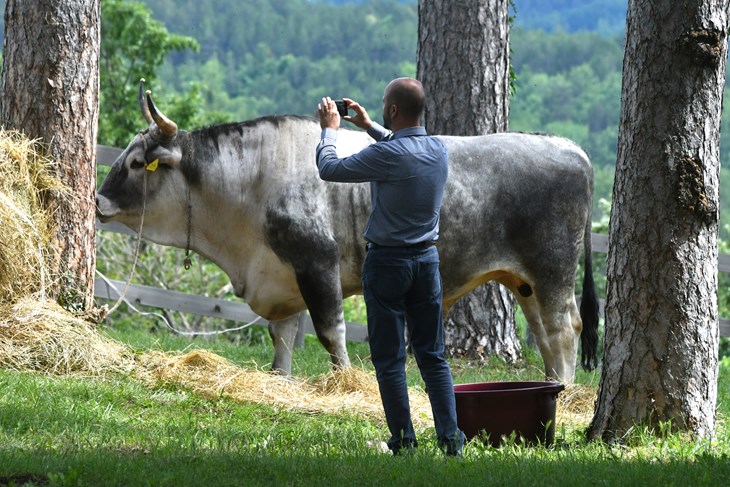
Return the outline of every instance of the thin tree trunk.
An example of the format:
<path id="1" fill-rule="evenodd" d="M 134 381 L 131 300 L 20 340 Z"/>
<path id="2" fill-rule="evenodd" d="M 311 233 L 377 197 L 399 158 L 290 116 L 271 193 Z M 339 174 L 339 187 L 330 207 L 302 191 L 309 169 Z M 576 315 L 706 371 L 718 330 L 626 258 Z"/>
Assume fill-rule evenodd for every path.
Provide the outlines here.
<path id="1" fill-rule="evenodd" d="M 717 298 L 717 252 L 720 119 L 727 53 L 728 0 L 692 0 L 678 3 L 670 0 L 629 0 L 626 47 L 623 71 L 622 108 L 609 243 L 603 369 L 597 406 L 588 437 L 613 441 L 639 422 L 658 428 L 660 423 L 671 421 L 673 427 L 704 437 L 714 434 L 717 387 L 718 321 Z"/>
<path id="2" fill-rule="evenodd" d="M 509 33 L 508 0 L 463 0 L 456 2 L 441 0 L 419 0 L 419 15 L 418 76 L 428 95 L 425 117 L 425 124 L 430 133 L 450 135 L 479 135 L 507 130 L 509 101 Z M 498 355 L 510 361 L 521 358 L 521 348 L 515 332 L 514 315 L 514 298 L 507 289 L 496 283 L 490 283 L 476 289 L 455 304 L 445 323 L 446 345 L 450 353 L 477 356 Z"/>
<path id="3" fill-rule="evenodd" d="M 31 138 L 41 138 L 47 146 L 59 177 L 71 190 L 71 197 L 46 200 L 47 209 L 54 217 L 57 231 L 51 246 L 54 253 L 49 260 L 50 272 L 56 279 L 55 287 L 45 290 L 67 308 L 87 310 L 93 302 L 93 285 L 95 269 L 95 206 L 94 197 L 96 174 L 95 152 L 98 120 L 100 25 L 100 0 L 7 0 L 5 11 L 5 34 L 3 53 L 2 103 L 0 117 L 5 128 L 19 130 Z"/>

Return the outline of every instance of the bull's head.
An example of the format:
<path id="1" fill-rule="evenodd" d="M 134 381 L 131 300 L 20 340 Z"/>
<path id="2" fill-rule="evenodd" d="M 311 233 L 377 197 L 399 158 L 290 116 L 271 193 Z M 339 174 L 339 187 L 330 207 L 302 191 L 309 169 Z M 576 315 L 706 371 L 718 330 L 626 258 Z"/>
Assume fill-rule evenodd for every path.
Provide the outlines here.
<path id="1" fill-rule="evenodd" d="M 176 208 L 186 208 L 186 180 L 179 167 L 182 158 L 181 139 L 184 135 L 178 133 L 176 124 L 160 112 L 155 105 L 150 93 L 145 91 L 143 78 L 139 87 L 139 103 L 143 116 L 149 125 L 147 129 L 137 134 L 114 163 L 109 173 L 97 192 L 96 203 L 97 207 L 96 215 L 102 221 L 116 220 L 136 230 L 139 225 L 143 207 L 145 205 L 145 233 L 155 240 L 151 233 L 155 231 L 155 226 L 162 226 L 159 231 L 169 233 L 170 228 L 178 218 L 174 215 Z M 180 218 L 185 218 L 184 210 Z"/>

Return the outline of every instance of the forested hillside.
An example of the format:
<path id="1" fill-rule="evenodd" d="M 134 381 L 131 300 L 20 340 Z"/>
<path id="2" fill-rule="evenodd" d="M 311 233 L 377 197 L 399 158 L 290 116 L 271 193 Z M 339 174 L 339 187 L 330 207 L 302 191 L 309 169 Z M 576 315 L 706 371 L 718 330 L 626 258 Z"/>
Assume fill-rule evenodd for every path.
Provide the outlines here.
<path id="1" fill-rule="evenodd" d="M 337 97 L 348 96 L 361 100 L 368 108 L 378 108 L 385 83 L 397 75 L 414 75 L 416 70 L 417 8 L 415 3 L 398 3 L 387 0 L 374 0 L 359 4 L 333 5 L 302 0 L 215 0 L 206 8 L 197 0 L 147 0 L 156 18 L 162 21 L 170 31 L 194 37 L 202 45 L 199 53 L 183 53 L 172 57 L 163 72 L 163 81 L 173 82 L 175 90 L 182 90 L 190 83 L 199 83 L 206 101 L 212 109 L 232 114 L 235 119 L 245 119 L 265 114 L 278 113 L 312 114 L 317 100 L 327 94 Z"/>
<path id="2" fill-rule="evenodd" d="M 298 0 L 277 1 L 255 0 L 243 3 L 233 0 L 218 0 L 213 11 L 207 12 L 197 0 L 146 0 L 156 16 L 173 32 L 194 37 L 201 45 L 200 52 L 173 55 L 163 70 L 163 80 L 179 92 L 194 82 L 199 85 L 209 109 L 231 114 L 234 119 L 245 119 L 269 113 L 311 114 L 317 99 L 326 94 L 356 98 L 371 110 L 379 108 L 383 86 L 395 76 L 416 75 L 417 5 L 415 1 L 401 2 L 374 0 L 336 5 Z M 573 138 L 590 150 L 597 166 L 613 165 L 618 120 L 622 50 L 621 35 L 604 36 L 589 32 L 569 34 L 558 29 L 552 33 L 521 28 L 518 19 L 512 34 L 512 64 L 517 75 L 510 117 L 512 130 L 549 131 Z M 527 0 L 516 0 L 517 19 L 531 11 Z"/>
<path id="3" fill-rule="evenodd" d="M 529 29 L 537 29 L 549 31 L 563 30 L 567 32 L 586 31 L 592 31 L 610 35 L 623 33 L 624 28 L 627 4 L 627 0 L 513 0 L 513 6 L 517 11 L 517 25 Z M 366 0 L 320 0 L 321 2 L 340 5 L 344 4 L 365 3 Z M 416 3 L 418 0 L 398 0 L 402 3 Z"/>
<path id="4" fill-rule="evenodd" d="M 596 32 L 605 35 L 620 35 L 624 32 L 627 6 L 627 0 L 514 0 L 517 12 L 516 18 L 518 25 L 527 29 L 538 29 L 552 32 L 562 30 L 567 32 L 588 31 Z"/>

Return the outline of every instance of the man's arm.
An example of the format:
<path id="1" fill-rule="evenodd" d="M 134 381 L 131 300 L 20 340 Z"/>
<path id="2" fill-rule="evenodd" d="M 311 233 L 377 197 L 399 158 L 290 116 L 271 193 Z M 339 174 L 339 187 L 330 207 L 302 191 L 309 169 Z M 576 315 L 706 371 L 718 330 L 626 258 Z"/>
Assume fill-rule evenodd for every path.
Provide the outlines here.
<path id="1" fill-rule="evenodd" d="M 322 129 L 320 141 L 316 148 L 316 163 L 319 169 L 320 167 L 320 161 L 323 157 L 322 151 L 326 151 L 325 155 L 327 160 L 331 160 L 333 156 L 337 160 L 336 148 L 337 131 L 327 127 Z"/>
<path id="2" fill-rule="evenodd" d="M 329 181 L 344 182 L 362 182 L 376 180 L 388 173 L 388 168 L 382 164 L 385 160 L 376 146 L 372 145 L 360 152 L 344 159 L 339 159 L 336 152 L 337 129 L 339 128 L 340 117 L 333 99 L 326 97 L 318 104 L 318 112 L 322 129 L 320 141 L 316 148 L 316 161 L 321 179 Z M 355 116 L 347 116 L 343 119 L 348 121 L 367 131 L 369 135 L 378 141 L 388 136 L 390 132 L 370 119 L 365 109 L 351 99 L 343 98 L 349 108 L 355 112 Z"/>
<path id="3" fill-rule="evenodd" d="M 372 122 L 370 127 L 367 130 L 368 135 L 377 141 L 381 141 L 388 140 L 392 136 L 393 132 L 385 128 L 376 122 Z"/>
<path id="4" fill-rule="evenodd" d="M 341 182 L 364 182 L 378 180 L 387 177 L 391 170 L 387 157 L 383 153 L 384 148 L 379 144 L 373 144 L 368 146 L 361 151 L 345 158 L 340 159 L 337 154 L 335 144 L 337 132 L 329 129 L 323 129 L 321 140 L 317 147 L 316 160 L 320 178 L 326 181 Z"/>

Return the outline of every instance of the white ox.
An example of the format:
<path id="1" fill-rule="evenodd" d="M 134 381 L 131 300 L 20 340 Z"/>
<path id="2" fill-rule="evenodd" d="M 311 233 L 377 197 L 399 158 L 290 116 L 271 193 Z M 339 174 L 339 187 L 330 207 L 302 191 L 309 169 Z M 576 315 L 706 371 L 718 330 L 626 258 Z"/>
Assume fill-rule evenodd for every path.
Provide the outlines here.
<path id="1" fill-rule="evenodd" d="M 308 308 L 319 339 L 337 366 L 350 365 L 346 349 L 342 298 L 361 292 L 361 269 L 365 254 L 363 232 L 370 206 L 368 185 L 327 183 L 319 179 L 314 158 L 321 127 L 315 120 L 292 116 L 266 117 L 246 122 L 213 126 L 189 132 L 183 131 L 158 111 L 140 83 L 140 106 L 150 128 L 135 137 L 115 162 L 97 194 L 97 217 L 103 221 L 116 220 L 137 231 L 145 202 L 143 237 L 160 244 L 192 249 L 220 266 L 228 274 L 237 295 L 243 298 L 255 312 L 269 320 L 275 352 L 272 368 L 287 374 L 291 373 L 291 351 L 297 328 L 296 314 Z M 546 377 L 573 382 L 580 335 L 583 367 L 596 366 L 598 310 L 592 275 L 590 230 L 593 171 L 585 151 L 562 137 L 513 133 L 503 133 L 476 137 L 442 137 L 449 151 L 450 172 L 442 209 L 439 242 L 445 313 L 466 292 L 492 279 L 508 287 L 521 305 L 544 361 Z M 343 157 L 373 142 L 364 132 L 341 129 L 337 149 Z M 575 275 L 581 251 L 584 255 L 583 293 L 580 314 L 574 297 Z M 152 172 L 145 167 L 157 159 L 158 169 Z"/>

